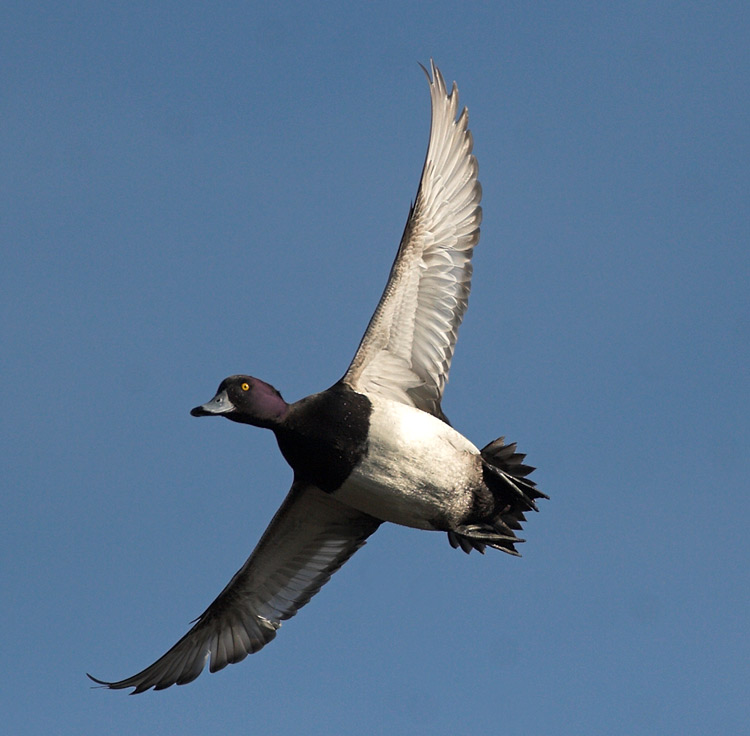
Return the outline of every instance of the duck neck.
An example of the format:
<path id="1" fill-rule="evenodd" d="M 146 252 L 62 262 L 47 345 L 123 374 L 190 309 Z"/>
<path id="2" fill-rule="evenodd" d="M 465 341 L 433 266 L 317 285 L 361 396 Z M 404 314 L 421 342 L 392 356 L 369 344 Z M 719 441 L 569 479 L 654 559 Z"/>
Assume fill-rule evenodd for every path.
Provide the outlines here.
<path id="1" fill-rule="evenodd" d="M 273 386 L 255 378 L 255 385 L 253 389 L 254 415 L 252 424 L 263 428 L 274 429 L 282 423 L 288 414 L 290 406 Z"/>

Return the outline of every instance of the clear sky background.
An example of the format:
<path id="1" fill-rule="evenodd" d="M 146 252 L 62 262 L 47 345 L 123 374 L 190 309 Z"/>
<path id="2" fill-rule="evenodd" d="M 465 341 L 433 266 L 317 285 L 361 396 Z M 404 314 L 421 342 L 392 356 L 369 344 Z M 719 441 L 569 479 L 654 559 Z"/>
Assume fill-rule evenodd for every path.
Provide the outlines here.
<path id="1" fill-rule="evenodd" d="M 250 3 L 129 2 L 5 2 L 0 25 L 0 202 L 3 414 L 1 506 L 3 662 L 0 687 L 3 734 L 182 734 L 740 734 L 750 721 L 749 449 L 750 195 L 750 12 L 745 2 Z M 470 116 L 484 192 L 484 217 L 470 308 L 462 330 L 443 407 L 456 427 L 480 446 L 502 434 L 520 443 L 550 499 L 527 524 L 522 558 L 454 552 L 443 535 L 385 526 L 261 653 L 185 687 L 135 697 L 91 688 L 84 672 L 116 680 L 147 666 L 182 635 L 249 554 L 290 485 L 291 476 L 269 432 L 188 415 L 230 373 L 247 372 L 269 380 L 291 401 L 327 387 L 343 374 L 381 293 L 420 174 L 429 129 L 429 94 L 419 63 L 432 58 L 459 87 Z"/>

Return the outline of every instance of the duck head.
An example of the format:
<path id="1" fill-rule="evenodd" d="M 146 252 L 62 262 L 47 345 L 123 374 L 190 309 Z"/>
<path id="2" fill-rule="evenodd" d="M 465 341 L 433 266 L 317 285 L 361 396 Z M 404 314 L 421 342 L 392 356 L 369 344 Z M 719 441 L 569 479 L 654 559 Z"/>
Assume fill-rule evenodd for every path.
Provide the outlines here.
<path id="1" fill-rule="evenodd" d="M 224 379 L 219 386 L 215 396 L 208 402 L 191 410 L 192 417 L 218 415 L 234 421 L 267 428 L 272 428 L 284 420 L 290 406 L 285 402 L 280 393 L 271 385 L 251 376 L 243 375 L 236 375 Z"/>

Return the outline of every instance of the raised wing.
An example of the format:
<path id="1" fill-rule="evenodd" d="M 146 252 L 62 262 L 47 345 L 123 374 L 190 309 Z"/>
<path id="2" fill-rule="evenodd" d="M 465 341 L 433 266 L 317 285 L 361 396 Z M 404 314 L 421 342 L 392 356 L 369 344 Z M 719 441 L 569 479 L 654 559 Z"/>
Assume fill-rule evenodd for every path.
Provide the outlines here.
<path id="1" fill-rule="evenodd" d="M 380 521 L 342 504 L 316 487 L 295 483 L 250 557 L 188 633 L 157 661 L 136 675 L 116 682 L 107 682 L 88 676 L 96 682 L 113 689 L 135 687 L 134 694 L 152 688 L 156 690 L 191 682 L 199 676 L 210 656 L 210 671 L 215 672 L 259 650 L 274 637 L 282 621 L 292 617 L 365 542 L 366 538 L 378 528 Z"/>
<path id="2" fill-rule="evenodd" d="M 351 364 L 343 380 L 357 391 L 376 394 L 411 405 L 445 419 L 439 404 L 447 380 L 459 327 L 467 307 L 472 272 L 471 257 L 479 238 L 481 187 L 477 179 L 478 167 L 473 152 L 466 107 L 456 119 L 459 102 L 455 82 L 449 95 L 439 69 L 431 62 L 432 79 L 426 71 L 430 84 L 432 119 L 428 150 L 415 203 L 411 209 L 388 283 Z"/>

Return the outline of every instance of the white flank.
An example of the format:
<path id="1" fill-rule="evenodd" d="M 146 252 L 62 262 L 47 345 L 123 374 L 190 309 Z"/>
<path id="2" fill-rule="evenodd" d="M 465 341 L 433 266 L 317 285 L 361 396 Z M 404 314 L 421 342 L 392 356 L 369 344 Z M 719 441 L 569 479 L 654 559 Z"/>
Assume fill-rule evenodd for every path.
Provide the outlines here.
<path id="1" fill-rule="evenodd" d="M 373 402 L 367 454 L 335 496 L 341 501 L 378 518 L 407 526 L 424 529 L 434 529 L 436 520 L 461 518 L 471 503 L 471 490 L 481 483 L 481 469 L 476 446 L 447 424 L 428 413 L 395 401 L 371 398 Z"/>

